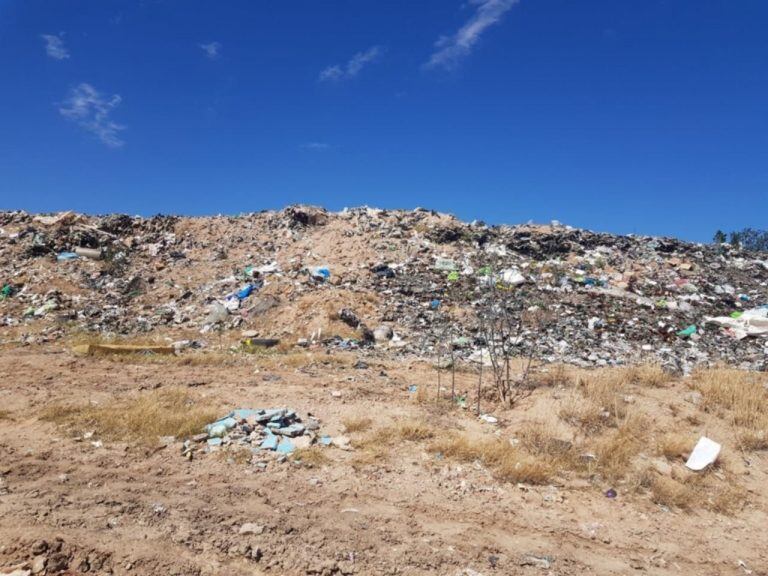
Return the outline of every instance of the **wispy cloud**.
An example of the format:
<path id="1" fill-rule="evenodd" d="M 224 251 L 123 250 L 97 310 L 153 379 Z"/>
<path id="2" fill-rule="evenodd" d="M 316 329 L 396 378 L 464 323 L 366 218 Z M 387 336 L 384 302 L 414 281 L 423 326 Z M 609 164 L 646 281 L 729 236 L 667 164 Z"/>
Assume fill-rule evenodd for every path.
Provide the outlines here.
<path id="1" fill-rule="evenodd" d="M 205 55 L 208 59 L 213 60 L 217 59 L 220 55 L 221 50 L 222 46 L 219 42 L 214 41 L 209 43 L 202 43 L 198 46 L 204 51 Z"/>
<path id="2" fill-rule="evenodd" d="M 48 56 L 57 60 L 62 60 L 70 58 L 70 54 L 64 44 L 63 37 L 63 32 L 62 34 L 56 35 L 42 34 L 41 37 L 45 42 L 45 48 Z"/>
<path id="3" fill-rule="evenodd" d="M 83 129 L 91 133 L 107 146 L 113 148 L 121 147 L 124 143 L 119 134 L 126 128 L 114 122 L 110 118 L 111 113 L 121 102 L 120 94 L 106 97 L 88 83 L 82 83 L 71 90 L 69 96 L 59 108 L 61 115 L 74 122 Z"/>
<path id="4" fill-rule="evenodd" d="M 365 51 L 356 53 L 346 64 L 338 64 L 327 67 L 320 72 L 319 77 L 319 81 L 334 81 L 352 78 L 356 76 L 364 67 L 378 59 L 383 53 L 383 48 L 379 46 L 374 46 Z"/>
<path id="5" fill-rule="evenodd" d="M 511 9 L 520 0 L 469 0 L 470 4 L 476 7 L 474 14 L 456 33 L 450 36 L 442 36 L 435 44 L 435 50 L 425 64 L 425 68 L 440 68 L 449 69 L 453 68 L 464 58 L 468 56 L 486 29 L 499 22 L 507 11 Z"/>
<path id="6" fill-rule="evenodd" d="M 300 148 L 307 150 L 316 151 L 324 151 L 330 149 L 331 145 L 327 143 L 323 142 L 318 142 L 309 142 L 301 144 Z"/>

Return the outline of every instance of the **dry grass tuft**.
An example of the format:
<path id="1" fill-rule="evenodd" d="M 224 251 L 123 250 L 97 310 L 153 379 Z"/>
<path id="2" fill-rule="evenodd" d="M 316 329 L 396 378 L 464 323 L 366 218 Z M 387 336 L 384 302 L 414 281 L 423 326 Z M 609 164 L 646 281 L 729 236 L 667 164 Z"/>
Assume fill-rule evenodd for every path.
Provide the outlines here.
<path id="1" fill-rule="evenodd" d="M 317 446 L 310 447 L 296 450 L 293 454 L 293 460 L 298 461 L 303 465 L 310 468 L 321 467 L 330 463 L 331 461 L 326 450 Z"/>
<path id="2" fill-rule="evenodd" d="M 5 420 L 12 420 L 12 414 L 10 411 L 6 410 L 0 410 L 0 421 Z"/>
<path id="3" fill-rule="evenodd" d="M 618 480 L 627 476 L 631 471 L 633 458 L 642 448 L 649 429 L 649 422 L 641 416 L 634 415 L 629 417 L 619 425 L 617 429 L 612 431 L 597 442 L 595 452 L 597 457 L 596 468 L 607 480 Z"/>
<path id="4" fill-rule="evenodd" d="M 596 434 L 612 423 L 611 414 L 604 410 L 598 405 L 586 399 L 578 393 L 574 393 L 564 401 L 558 413 L 559 417 L 567 423 L 580 429 L 587 434 Z"/>
<path id="5" fill-rule="evenodd" d="M 675 479 L 655 474 L 647 474 L 644 485 L 649 489 L 652 501 L 661 505 L 687 510 L 691 510 L 701 508 L 722 514 L 732 514 L 744 506 L 745 490 L 737 485 L 731 478 L 721 480 L 709 474 L 692 475 L 684 479 Z"/>
<path id="6" fill-rule="evenodd" d="M 623 369 L 624 375 L 628 384 L 646 387 L 662 387 L 673 379 L 659 364 L 648 363 L 650 364 L 645 364 L 630 366 Z"/>
<path id="7" fill-rule="evenodd" d="M 694 492 L 687 486 L 673 479 L 664 476 L 654 475 L 648 481 L 652 501 L 663 506 L 685 509 L 689 508 L 693 505 L 695 496 Z"/>
<path id="8" fill-rule="evenodd" d="M 446 457 L 455 459 L 464 462 L 471 462 L 478 461 L 491 470 L 495 477 L 500 480 L 512 482 L 522 482 L 532 484 L 544 484 L 548 483 L 553 473 L 552 466 L 548 463 L 537 459 L 519 450 L 506 441 L 493 438 L 471 438 L 465 435 L 452 434 L 435 440 L 429 448 L 432 452 L 441 453 Z"/>
<path id="9" fill-rule="evenodd" d="M 393 447 L 398 440 L 416 442 L 431 439 L 436 434 L 432 428 L 420 422 L 413 420 L 408 420 L 374 430 L 365 436 L 353 441 L 353 446 L 358 450 L 352 461 L 353 466 L 357 468 L 386 461 Z"/>
<path id="10" fill-rule="evenodd" d="M 532 376 L 534 383 L 539 386 L 553 387 L 556 386 L 570 386 L 575 382 L 575 378 L 570 367 L 563 364 L 552 364 L 535 372 Z"/>
<path id="11" fill-rule="evenodd" d="M 41 419 L 81 431 L 94 429 L 101 438 L 119 441 L 132 441 L 148 444 L 154 444 L 159 436 L 174 436 L 178 438 L 184 438 L 201 432 L 205 425 L 213 421 L 220 415 L 218 411 L 208 406 L 202 406 L 195 402 L 187 392 L 182 390 L 164 390 L 147 393 L 131 399 L 113 402 L 104 406 L 76 406 L 56 405 L 45 410 L 41 415 Z"/>
<path id="12" fill-rule="evenodd" d="M 748 429 L 737 432 L 736 438 L 739 449 L 746 451 L 751 451 L 768 450 L 768 433 L 765 429 L 759 430 L 753 430 Z"/>
<path id="13" fill-rule="evenodd" d="M 414 421 L 407 421 L 396 424 L 396 432 L 399 437 L 407 441 L 421 441 L 433 438 L 435 434 L 432 428 L 420 422 Z"/>
<path id="14" fill-rule="evenodd" d="M 365 417 L 357 417 L 355 418 L 350 418 L 343 420 L 343 424 L 345 432 L 350 433 L 362 432 L 369 429 L 372 423 L 372 419 Z"/>
<path id="15" fill-rule="evenodd" d="M 691 452 L 697 440 L 694 434 L 678 433 L 667 433 L 658 439 L 656 446 L 656 452 L 670 460 L 674 460 L 685 459 Z"/>
<path id="16" fill-rule="evenodd" d="M 737 427 L 736 435 L 739 446 L 745 450 L 760 450 L 768 448 L 768 377 L 763 374 L 733 369 L 719 368 L 698 371 L 693 374 L 692 386 L 702 394 L 703 400 L 702 407 L 705 411 L 719 413 L 728 418 L 733 425 Z"/>

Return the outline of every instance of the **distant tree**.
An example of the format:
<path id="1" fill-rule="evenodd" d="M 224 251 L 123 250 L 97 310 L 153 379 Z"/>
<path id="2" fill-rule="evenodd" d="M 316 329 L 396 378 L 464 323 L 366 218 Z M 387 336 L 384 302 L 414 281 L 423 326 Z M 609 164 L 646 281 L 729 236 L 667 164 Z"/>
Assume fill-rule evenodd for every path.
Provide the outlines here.
<path id="1" fill-rule="evenodd" d="M 730 243 L 735 246 L 738 246 L 745 250 L 761 252 L 768 252 L 768 230 L 758 230 L 750 228 L 745 228 L 739 231 L 730 232 Z"/>
<path id="2" fill-rule="evenodd" d="M 718 244 L 722 244 L 727 242 L 727 237 L 725 233 L 721 230 L 717 230 L 713 238 L 713 243 Z"/>

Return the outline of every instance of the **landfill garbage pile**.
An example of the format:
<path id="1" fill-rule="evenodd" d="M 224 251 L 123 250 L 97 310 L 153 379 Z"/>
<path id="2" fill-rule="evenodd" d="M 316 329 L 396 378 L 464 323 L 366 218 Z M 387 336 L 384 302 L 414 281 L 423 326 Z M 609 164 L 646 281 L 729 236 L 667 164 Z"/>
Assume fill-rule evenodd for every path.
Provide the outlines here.
<path id="1" fill-rule="evenodd" d="M 596 366 L 655 359 L 673 370 L 687 372 L 696 366 L 725 362 L 750 369 L 765 370 L 768 344 L 768 256 L 725 245 L 696 244 L 668 238 L 598 233 L 559 225 L 489 226 L 481 222 L 464 223 L 448 215 L 425 210 L 397 211 L 357 208 L 334 213 L 306 205 L 230 217 L 173 217 L 85 216 L 68 212 L 50 216 L 0 211 L 0 341 L 31 344 L 55 341 L 75 330 L 102 335 L 124 335 L 194 330 L 202 335 L 240 330 L 254 341 L 283 342 L 304 346 L 385 349 L 394 354 L 434 358 L 447 348 L 459 360 L 482 359 L 486 345 L 479 317 L 502 300 L 521 318 L 518 337 L 521 355 L 531 354 L 544 361 Z"/>
<path id="2" fill-rule="evenodd" d="M 307 448 L 316 443 L 323 445 L 331 445 L 330 437 L 319 437 L 317 433 L 320 426 L 319 421 L 311 416 L 304 423 L 295 411 L 284 408 L 278 409 L 237 409 L 206 427 L 206 432 L 184 442 L 184 455 L 191 457 L 195 441 L 206 441 L 206 450 L 211 451 L 229 447 L 242 448 L 250 448 L 256 459 L 273 451 L 280 458 L 292 453 L 297 449 Z M 261 460 L 261 464 L 265 465 L 266 461 Z"/>

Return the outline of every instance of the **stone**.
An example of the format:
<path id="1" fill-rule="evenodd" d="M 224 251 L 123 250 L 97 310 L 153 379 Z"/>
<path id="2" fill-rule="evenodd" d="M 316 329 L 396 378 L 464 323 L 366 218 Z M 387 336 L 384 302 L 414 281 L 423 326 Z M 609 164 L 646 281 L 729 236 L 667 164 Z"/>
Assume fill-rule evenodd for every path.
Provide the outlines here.
<path id="1" fill-rule="evenodd" d="M 239 533 L 241 535 L 260 535 L 264 532 L 265 528 L 263 525 L 259 525 L 254 523 L 246 523 L 240 526 Z"/>
<path id="2" fill-rule="evenodd" d="M 672 466 L 665 460 L 658 458 L 651 461 L 651 465 L 654 470 L 661 475 L 671 477 L 672 475 Z"/>

